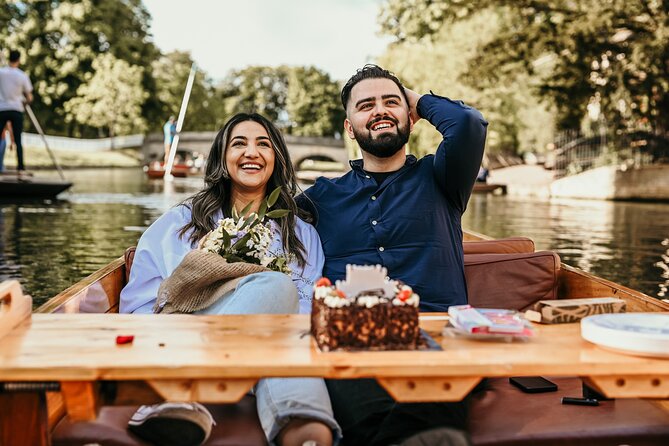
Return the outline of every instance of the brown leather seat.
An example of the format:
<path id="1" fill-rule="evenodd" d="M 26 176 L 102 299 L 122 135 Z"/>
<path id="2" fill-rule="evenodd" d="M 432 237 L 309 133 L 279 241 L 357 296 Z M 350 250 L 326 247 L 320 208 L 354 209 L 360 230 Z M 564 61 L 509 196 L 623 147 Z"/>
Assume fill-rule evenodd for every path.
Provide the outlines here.
<path id="1" fill-rule="evenodd" d="M 535 245 L 532 239 L 524 237 L 509 237 L 509 238 L 490 240 L 472 241 L 467 241 L 463 242 L 463 246 L 464 254 L 501 254 L 524 253 L 531 253 L 535 251 Z"/>
<path id="2" fill-rule="evenodd" d="M 145 446 L 149 444 L 142 441 L 127 430 L 127 422 L 138 407 L 134 406 L 103 406 L 100 411 L 96 420 L 91 422 L 80 422 L 72 423 L 66 417 L 58 423 L 53 432 L 52 439 L 53 446 L 81 446 L 87 444 L 99 444 L 105 446 Z M 246 396 L 238 404 L 226 404 L 204 405 L 209 409 L 217 423 L 213 428 L 210 438 L 203 444 L 207 446 L 263 446 L 267 444 L 257 416 L 254 397 Z"/>
<path id="3" fill-rule="evenodd" d="M 639 399 L 622 399 L 601 401 L 599 406 L 561 405 L 561 396 L 578 397 L 582 395 L 581 379 L 575 378 L 548 378 L 559 386 L 557 392 L 526 394 L 509 383 L 507 378 L 488 379 L 488 389 L 474 396 L 470 409 L 469 429 L 473 445 L 478 446 L 549 446 L 600 446 L 615 446 L 625 444 L 637 446 L 669 446 L 669 414 L 653 402 Z"/>
<path id="4" fill-rule="evenodd" d="M 540 300 L 551 299 L 557 299 L 557 291 L 558 277 L 561 263 L 558 255 L 548 251 L 540 251 L 529 253 L 494 254 L 468 254 L 464 256 L 467 286 L 469 302 L 472 306 L 486 308 L 503 308 L 519 310 L 525 309 Z"/>

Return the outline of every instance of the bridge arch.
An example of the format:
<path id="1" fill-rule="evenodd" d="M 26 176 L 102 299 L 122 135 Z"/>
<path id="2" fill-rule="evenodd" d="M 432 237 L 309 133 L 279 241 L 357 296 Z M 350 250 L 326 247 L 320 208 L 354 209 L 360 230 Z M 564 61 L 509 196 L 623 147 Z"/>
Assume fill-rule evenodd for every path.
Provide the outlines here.
<path id="1" fill-rule="evenodd" d="M 296 169 L 307 159 L 335 161 L 341 163 L 344 169 L 348 169 L 348 152 L 342 139 L 322 137 L 307 137 L 286 135 L 285 139 L 291 158 Z M 199 152 L 207 156 L 217 132 L 182 132 L 180 135 L 179 150 L 187 150 Z M 153 159 L 161 159 L 164 152 L 163 134 L 158 133 L 146 135 L 142 149 L 144 161 L 148 162 Z"/>

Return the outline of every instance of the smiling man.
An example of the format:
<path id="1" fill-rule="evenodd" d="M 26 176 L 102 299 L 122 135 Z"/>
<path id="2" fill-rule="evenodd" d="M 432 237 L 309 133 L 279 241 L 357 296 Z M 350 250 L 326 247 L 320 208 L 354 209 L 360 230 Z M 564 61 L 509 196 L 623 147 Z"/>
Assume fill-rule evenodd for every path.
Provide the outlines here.
<path id="1" fill-rule="evenodd" d="M 466 208 L 483 156 L 487 123 L 478 111 L 459 102 L 432 94 L 420 95 L 404 87 L 392 73 L 375 65 L 367 65 L 350 78 L 342 90 L 341 99 L 346 112 L 345 129 L 349 137 L 356 140 L 362 151 L 362 159 L 351 161 L 352 170 L 342 177 L 330 180 L 321 178 L 300 197 L 299 204 L 314 214 L 316 228 L 322 241 L 325 258 L 323 275 L 333 281 L 344 278 L 347 264 L 370 265 L 379 264 L 387 268 L 389 276 L 409 285 L 421 296 L 421 311 L 447 311 L 448 306 L 467 303 L 463 255 L 461 217 Z M 394 444 L 417 432 L 448 426 L 464 428 L 466 414 L 463 404 L 396 404 L 390 396 L 372 380 L 332 380 L 328 384 L 336 416 L 342 427 L 347 444 L 354 445 Z M 407 143 L 414 124 L 422 118 L 429 122 L 444 136 L 435 153 L 419 159 L 406 153 Z M 442 444 L 429 439 L 423 444 Z"/>

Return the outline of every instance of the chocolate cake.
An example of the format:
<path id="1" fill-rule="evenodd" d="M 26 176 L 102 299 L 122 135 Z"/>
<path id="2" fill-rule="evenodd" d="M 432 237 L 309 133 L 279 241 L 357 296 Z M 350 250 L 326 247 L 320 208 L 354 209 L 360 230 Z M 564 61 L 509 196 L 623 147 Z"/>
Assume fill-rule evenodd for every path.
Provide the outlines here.
<path id="1" fill-rule="evenodd" d="M 311 332 L 321 350 L 325 351 L 342 350 L 412 350 L 418 348 L 420 335 L 418 317 L 419 296 L 408 286 L 396 281 L 387 279 L 387 269 L 380 266 L 359 266 L 347 265 L 347 277 L 345 281 L 337 281 L 334 287 L 327 278 L 319 279 L 314 289 L 311 320 Z"/>

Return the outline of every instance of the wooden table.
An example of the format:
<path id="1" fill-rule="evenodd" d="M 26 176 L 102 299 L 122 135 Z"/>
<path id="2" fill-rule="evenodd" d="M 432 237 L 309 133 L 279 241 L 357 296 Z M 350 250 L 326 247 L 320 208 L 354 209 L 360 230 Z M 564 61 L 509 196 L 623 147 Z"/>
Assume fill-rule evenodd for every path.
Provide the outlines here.
<path id="1" fill-rule="evenodd" d="M 59 382 L 69 414 L 73 419 L 88 420 L 95 417 L 97 400 L 96 382 L 113 381 L 130 386 L 145 382 L 161 398 L 175 401 L 236 402 L 262 377 L 318 376 L 332 378 L 374 377 L 399 401 L 456 401 L 462 399 L 483 377 L 535 375 L 566 376 L 582 376 L 607 396 L 618 398 L 632 397 L 669 398 L 669 360 L 638 357 L 609 352 L 581 339 L 579 324 L 536 326 L 537 336 L 529 342 L 506 343 L 473 341 L 441 336 L 446 316 L 432 314 L 421 317 L 421 325 L 442 347 L 443 351 L 345 352 L 321 353 L 306 333 L 310 322 L 307 315 L 197 316 L 179 315 L 66 314 L 33 314 L 0 339 L 0 382 L 28 382 L 51 381 Z M 115 345 L 116 335 L 135 335 L 134 342 L 126 345 Z M 12 409 L 5 407 L 0 416 L 6 416 Z"/>

